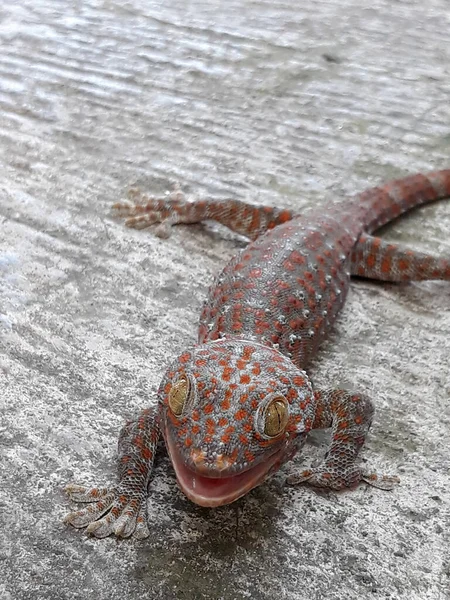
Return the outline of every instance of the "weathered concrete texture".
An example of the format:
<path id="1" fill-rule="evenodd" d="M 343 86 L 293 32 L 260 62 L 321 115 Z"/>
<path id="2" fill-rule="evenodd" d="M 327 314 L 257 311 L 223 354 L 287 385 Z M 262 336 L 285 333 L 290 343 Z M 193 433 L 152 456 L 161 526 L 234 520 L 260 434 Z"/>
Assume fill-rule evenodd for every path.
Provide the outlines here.
<path id="1" fill-rule="evenodd" d="M 391 494 L 363 487 L 349 494 L 322 496 L 306 488 L 282 488 L 287 470 L 236 504 L 213 511 L 192 506 L 179 492 L 166 458 L 161 458 L 152 486 L 150 509 L 151 538 L 144 542 L 89 539 L 61 523 L 70 505 L 60 490 L 68 482 L 104 483 L 114 481 L 116 439 L 122 422 L 153 396 L 166 363 L 194 340 L 199 309 L 213 275 L 235 251 L 237 240 L 202 227 L 180 228 L 165 242 L 146 232 L 129 231 L 110 216 L 109 208 L 133 183 L 160 193 L 178 180 L 190 191 L 300 208 L 408 173 L 450 166 L 450 14 L 448 0 L 284 2 L 106 0 L 17 0 L 0 6 L 0 150 L 1 154 L 0 259 L 1 394 L 0 593 L 2 600 L 49 599 L 325 599 L 351 598 L 437 600 L 449 595 L 450 285 L 436 283 L 402 286 L 355 283 L 334 337 L 324 349 L 312 372 L 317 382 L 350 386 L 373 395 L 379 411 L 363 458 L 379 470 L 401 474 L 403 484 Z M 450 203 L 441 202 L 398 222 L 387 235 L 439 254 L 450 254 Z M 321 450 L 317 445 L 307 451 L 305 461 Z"/>

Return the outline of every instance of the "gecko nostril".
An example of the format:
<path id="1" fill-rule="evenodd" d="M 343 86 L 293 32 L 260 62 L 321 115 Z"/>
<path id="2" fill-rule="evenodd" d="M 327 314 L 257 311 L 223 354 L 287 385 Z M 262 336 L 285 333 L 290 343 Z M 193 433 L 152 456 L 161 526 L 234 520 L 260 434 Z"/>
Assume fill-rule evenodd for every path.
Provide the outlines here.
<path id="1" fill-rule="evenodd" d="M 223 454 L 218 454 L 214 456 L 208 456 L 204 450 L 197 449 L 193 449 L 190 454 L 193 465 L 199 472 L 207 474 L 222 473 L 230 468 L 233 464 L 232 458 Z"/>
<path id="2" fill-rule="evenodd" d="M 221 472 L 228 469 L 232 466 L 233 462 L 228 456 L 221 454 L 219 455 L 218 455 L 215 462 L 215 466 L 217 470 L 217 471 Z"/>
<path id="3" fill-rule="evenodd" d="M 191 452 L 191 457 L 192 461 L 197 468 L 205 465 L 206 454 L 203 450 L 197 449 L 193 449 Z"/>

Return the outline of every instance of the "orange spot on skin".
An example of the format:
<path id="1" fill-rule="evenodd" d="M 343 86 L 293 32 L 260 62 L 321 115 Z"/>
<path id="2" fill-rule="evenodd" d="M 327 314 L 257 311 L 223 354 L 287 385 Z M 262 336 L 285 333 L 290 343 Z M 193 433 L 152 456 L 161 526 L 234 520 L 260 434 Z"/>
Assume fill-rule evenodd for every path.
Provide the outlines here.
<path id="1" fill-rule="evenodd" d="M 185 441 L 185 445 L 186 447 L 190 447 L 193 443 L 193 440 L 190 438 L 186 438 Z"/>
<path id="2" fill-rule="evenodd" d="M 190 357 L 190 353 L 186 352 L 179 357 L 179 361 L 183 363 L 185 363 L 189 361 Z"/>
<path id="3" fill-rule="evenodd" d="M 248 399 L 249 395 L 247 393 L 243 393 L 240 398 L 240 402 L 243 403 L 245 403 Z"/>
<path id="4" fill-rule="evenodd" d="M 400 259 L 397 264 L 398 264 L 398 266 L 399 270 L 404 271 L 408 270 L 409 266 L 409 262 L 403 259 Z"/>
<path id="5" fill-rule="evenodd" d="M 213 412 L 214 408 L 213 404 L 208 404 L 203 408 L 203 412 L 207 414 L 211 414 Z"/>
<path id="6" fill-rule="evenodd" d="M 287 210 L 283 210 L 279 213 L 278 218 L 279 222 L 282 223 L 289 221 L 292 217 L 291 213 Z"/>
<path id="7" fill-rule="evenodd" d="M 254 278 L 258 278 L 260 277 L 262 273 L 262 269 L 258 267 L 253 269 L 249 272 L 249 277 Z"/>
<path id="8" fill-rule="evenodd" d="M 228 423 L 228 419 L 224 418 L 226 417 L 221 417 L 218 421 L 218 425 L 221 427 L 223 427 L 227 425 Z"/>
<path id="9" fill-rule="evenodd" d="M 153 455 L 152 451 L 147 447 L 146 447 L 141 450 L 141 455 L 144 459 L 144 460 L 148 461 L 152 459 Z"/>
<path id="10" fill-rule="evenodd" d="M 191 430 L 194 435 L 197 435 L 200 431 L 200 427 L 197 425 L 193 425 L 195 426 L 192 426 Z"/>
<path id="11" fill-rule="evenodd" d="M 229 398 L 225 398 L 221 403 L 220 407 L 221 405 L 222 410 L 229 410 L 231 403 Z"/>
<path id="12" fill-rule="evenodd" d="M 283 268 L 289 271 L 294 271 L 296 267 L 295 266 L 291 261 L 287 260 L 286 259 L 283 263 Z"/>
<path id="13" fill-rule="evenodd" d="M 276 288 L 280 290 L 287 289 L 291 288 L 290 287 L 290 285 L 288 283 L 278 279 L 275 283 L 276 283 Z"/>
<path id="14" fill-rule="evenodd" d="M 246 419 L 248 416 L 248 412 L 242 409 L 239 409 L 235 414 L 234 416 L 237 421 L 240 421 Z"/>
<path id="15" fill-rule="evenodd" d="M 296 389 L 290 388 L 288 392 L 286 394 L 286 399 L 287 397 L 288 401 L 292 401 L 296 399 L 298 396 Z"/>
<path id="16" fill-rule="evenodd" d="M 290 307 L 299 309 L 303 307 L 303 301 L 302 301 L 298 298 L 292 295 L 287 298 L 287 303 L 288 303 Z"/>
<path id="17" fill-rule="evenodd" d="M 252 211 L 252 218 L 250 224 L 249 230 L 252 231 L 258 231 L 260 224 L 260 220 L 259 211 L 255 209 L 255 210 Z"/>
<path id="18" fill-rule="evenodd" d="M 227 366 L 228 367 L 225 367 L 222 373 L 222 379 L 225 381 L 229 381 L 232 374 L 233 370 L 231 367 Z"/>
<path id="19" fill-rule="evenodd" d="M 305 381 L 303 377 L 297 375 L 293 377 L 293 383 L 298 386 L 300 387 L 305 385 Z"/>
<path id="20" fill-rule="evenodd" d="M 244 453 L 244 457 L 246 461 L 247 462 L 249 463 L 254 461 L 255 457 L 251 452 L 246 450 Z"/>
<path id="21" fill-rule="evenodd" d="M 243 350 L 242 358 L 247 361 L 250 360 L 251 357 L 254 352 L 254 348 L 251 346 L 245 346 Z"/>
<path id="22" fill-rule="evenodd" d="M 306 261 L 304 256 L 302 256 L 299 252 L 295 251 L 293 251 L 290 255 L 290 261 L 295 264 L 301 265 L 305 264 Z"/>
<path id="23" fill-rule="evenodd" d="M 369 255 L 366 260 L 366 264 L 369 268 L 373 268 L 375 266 L 376 262 L 376 255 L 374 254 L 369 254 Z"/>
<path id="24" fill-rule="evenodd" d="M 243 374 L 240 378 L 240 383 L 245 384 L 246 384 L 250 383 L 250 376 L 247 374 Z"/>
<path id="25" fill-rule="evenodd" d="M 166 395 L 169 394 L 170 391 L 172 386 L 171 383 L 167 383 L 164 388 L 164 392 Z"/>
<path id="26" fill-rule="evenodd" d="M 255 375 L 259 375 L 261 372 L 261 368 L 259 363 L 255 363 L 253 366 L 252 370 L 252 374 Z"/>
<path id="27" fill-rule="evenodd" d="M 240 434 L 239 437 L 240 442 L 245 446 L 248 446 L 249 442 L 248 438 L 244 434 Z"/>
<path id="28" fill-rule="evenodd" d="M 213 435 L 215 433 L 216 427 L 215 423 L 213 419 L 207 419 L 206 424 L 206 430 L 209 435 Z"/>
<path id="29" fill-rule="evenodd" d="M 381 271 L 384 273 L 389 273 L 391 270 L 392 266 L 392 262 L 391 258 L 387 257 L 383 259 L 381 263 Z"/>
<path id="30" fill-rule="evenodd" d="M 236 448 L 229 457 L 230 463 L 233 464 L 236 462 L 239 452 L 240 451 Z"/>
<path id="31" fill-rule="evenodd" d="M 289 326 L 294 330 L 300 329 L 305 323 L 304 319 L 297 318 L 289 321 Z"/>
<path id="32" fill-rule="evenodd" d="M 363 419 L 361 415 L 357 415 L 354 420 L 355 423 L 359 425 L 360 424 L 363 422 Z"/>
<path id="33" fill-rule="evenodd" d="M 240 370 L 241 370 L 245 369 L 248 363 L 244 360 L 242 359 L 238 359 L 236 363 L 236 367 Z"/>

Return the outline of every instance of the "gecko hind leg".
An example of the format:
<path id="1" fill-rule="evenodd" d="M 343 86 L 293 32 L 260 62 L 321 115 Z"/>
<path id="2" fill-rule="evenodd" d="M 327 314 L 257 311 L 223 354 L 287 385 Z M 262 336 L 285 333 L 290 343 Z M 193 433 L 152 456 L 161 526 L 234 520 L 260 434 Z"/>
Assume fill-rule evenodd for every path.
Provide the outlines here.
<path id="1" fill-rule="evenodd" d="M 352 253 L 351 266 L 352 275 L 390 282 L 404 282 L 428 280 L 443 280 L 450 281 L 450 259 L 438 258 L 428 254 L 410 250 L 397 245 L 367 234 L 362 234 Z"/>

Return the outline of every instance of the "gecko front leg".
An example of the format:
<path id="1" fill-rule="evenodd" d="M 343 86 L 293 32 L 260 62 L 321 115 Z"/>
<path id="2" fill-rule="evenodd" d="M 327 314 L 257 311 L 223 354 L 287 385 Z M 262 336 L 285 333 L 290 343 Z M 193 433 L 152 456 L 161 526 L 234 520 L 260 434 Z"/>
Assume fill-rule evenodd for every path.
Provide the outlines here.
<path id="1" fill-rule="evenodd" d="M 157 406 L 142 411 L 136 420 L 128 422 L 122 429 L 118 442 L 119 458 L 119 484 L 111 488 L 87 488 L 73 484 L 66 486 L 65 491 L 74 502 L 90 503 L 88 507 L 68 514 L 63 521 L 77 528 L 86 527 L 86 532 L 101 539 L 113 533 L 118 537 L 124 538 L 133 535 L 140 540 L 149 536 L 147 521 L 147 506 L 148 486 L 155 455 L 156 446 L 160 433 Z"/>
<path id="2" fill-rule="evenodd" d="M 356 463 L 356 459 L 369 431 L 374 413 L 373 404 L 369 398 L 363 394 L 351 393 L 345 390 L 323 390 L 315 392 L 316 414 L 312 429 L 332 428 L 331 443 L 328 449 L 323 463 L 316 468 L 312 468 L 290 475 L 286 481 L 290 484 L 307 483 L 315 487 L 327 488 L 337 490 L 353 487 L 362 481 L 376 487 L 387 490 L 392 489 L 399 481 L 398 477 L 380 475 L 363 471 Z"/>

